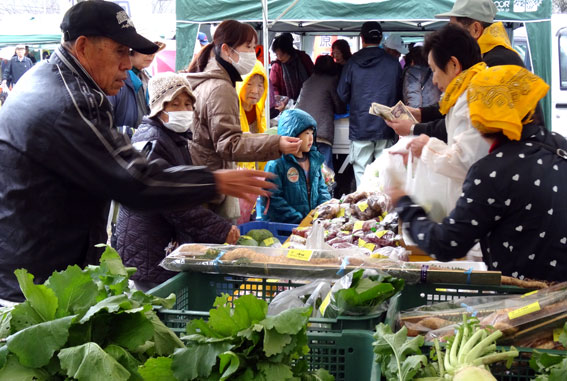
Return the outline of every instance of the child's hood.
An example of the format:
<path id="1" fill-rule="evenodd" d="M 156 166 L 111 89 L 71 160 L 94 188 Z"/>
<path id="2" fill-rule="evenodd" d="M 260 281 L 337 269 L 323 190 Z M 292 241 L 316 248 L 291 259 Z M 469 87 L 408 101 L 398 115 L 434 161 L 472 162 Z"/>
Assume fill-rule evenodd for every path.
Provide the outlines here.
<path id="1" fill-rule="evenodd" d="M 277 133 L 281 136 L 298 137 L 302 132 L 308 128 L 313 128 L 314 139 L 315 141 L 317 123 L 313 117 L 305 111 L 297 109 L 293 109 L 291 110 L 285 110 L 281 115 L 279 119 L 278 128 Z"/>

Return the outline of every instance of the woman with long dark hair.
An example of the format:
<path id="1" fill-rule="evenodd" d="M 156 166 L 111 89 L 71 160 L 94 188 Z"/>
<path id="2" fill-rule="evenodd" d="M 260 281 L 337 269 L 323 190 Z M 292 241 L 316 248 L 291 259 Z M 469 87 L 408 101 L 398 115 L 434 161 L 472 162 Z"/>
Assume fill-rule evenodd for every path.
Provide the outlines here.
<path id="1" fill-rule="evenodd" d="M 256 31 L 249 25 L 233 20 L 226 20 L 217 27 L 213 37 L 213 42 L 203 47 L 199 53 L 190 64 L 187 76 L 197 100 L 192 131 L 193 135 L 190 145 L 191 156 L 195 165 L 205 165 L 212 170 L 234 168 L 237 161 L 266 161 L 278 158 L 282 155 L 297 152 L 301 143 L 298 138 L 253 134 L 243 135 L 240 124 L 239 100 L 235 87 L 236 82 L 242 81 L 242 76 L 251 72 L 256 62 L 255 48 L 257 41 Z M 218 200 L 219 204 L 213 207 L 218 213 L 228 218 L 236 218 L 240 216 L 237 199 L 228 198 L 224 200 Z"/>

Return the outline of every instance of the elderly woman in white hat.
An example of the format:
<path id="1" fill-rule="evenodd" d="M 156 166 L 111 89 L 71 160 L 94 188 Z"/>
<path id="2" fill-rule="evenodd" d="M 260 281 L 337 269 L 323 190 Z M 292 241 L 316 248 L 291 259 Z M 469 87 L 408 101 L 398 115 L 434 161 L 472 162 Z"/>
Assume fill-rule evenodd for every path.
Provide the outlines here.
<path id="1" fill-rule="evenodd" d="M 175 212 L 143 213 L 124 207 L 120 208 L 116 229 L 116 246 L 126 266 L 136 266 L 138 270 L 132 277 L 137 287 L 143 290 L 149 289 L 166 280 L 175 274 L 158 266 L 165 255 L 164 249 L 171 243 L 178 244 L 191 242 L 212 243 L 236 243 L 239 237 L 238 228 L 208 209 L 201 206 L 186 210 L 182 210 Z M 170 72 L 157 74 L 149 81 L 150 114 L 145 117 L 131 140 L 134 145 L 145 152 L 149 160 L 165 160 L 169 166 L 193 164 L 188 149 L 189 129 L 192 124 L 195 100 L 190 84 L 183 76 Z"/>

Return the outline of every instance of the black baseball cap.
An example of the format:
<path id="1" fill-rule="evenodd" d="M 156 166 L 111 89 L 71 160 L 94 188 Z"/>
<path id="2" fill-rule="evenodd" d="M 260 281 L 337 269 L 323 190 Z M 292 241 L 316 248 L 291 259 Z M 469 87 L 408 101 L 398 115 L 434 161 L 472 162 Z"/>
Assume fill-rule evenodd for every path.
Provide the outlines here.
<path id="1" fill-rule="evenodd" d="M 382 28 L 379 22 L 373 21 L 370 21 L 366 22 L 362 25 L 360 35 L 366 40 L 380 40 L 382 37 Z"/>
<path id="2" fill-rule="evenodd" d="M 73 6 L 65 13 L 60 27 L 63 33 L 63 37 L 64 41 L 71 41 L 81 36 L 102 36 L 107 37 L 136 51 L 143 54 L 153 54 L 158 50 L 159 46 L 137 33 L 132 21 L 124 9 L 119 5 L 110 1 L 94 0 L 80 2 Z"/>

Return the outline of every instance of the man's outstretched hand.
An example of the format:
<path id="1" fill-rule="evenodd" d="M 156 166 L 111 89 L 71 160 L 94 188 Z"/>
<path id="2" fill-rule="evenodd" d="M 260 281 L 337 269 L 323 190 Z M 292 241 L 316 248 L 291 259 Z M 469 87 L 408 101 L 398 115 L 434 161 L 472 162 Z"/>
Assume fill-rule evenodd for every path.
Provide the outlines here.
<path id="1" fill-rule="evenodd" d="M 255 170 L 221 170 L 213 172 L 215 178 L 217 191 L 218 193 L 245 199 L 254 204 L 257 196 L 268 196 L 271 194 L 266 189 L 276 188 L 274 184 L 265 180 L 267 178 L 271 178 L 275 176 L 271 173 Z"/>

